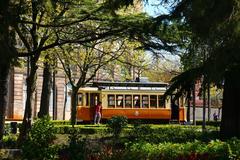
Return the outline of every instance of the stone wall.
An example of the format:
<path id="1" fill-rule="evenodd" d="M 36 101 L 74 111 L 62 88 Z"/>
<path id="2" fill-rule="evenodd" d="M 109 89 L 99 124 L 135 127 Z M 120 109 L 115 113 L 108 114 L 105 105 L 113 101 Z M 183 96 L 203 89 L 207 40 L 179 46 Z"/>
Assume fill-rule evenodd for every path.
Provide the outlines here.
<path id="1" fill-rule="evenodd" d="M 22 119 L 24 115 L 25 102 L 26 96 L 26 71 L 23 69 L 18 68 L 14 68 L 13 79 L 13 87 L 12 96 L 13 94 L 12 103 L 11 101 L 8 103 L 13 104 L 9 110 L 7 117 L 8 118 L 18 119 Z M 61 120 L 63 119 L 63 111 L 65 96 L 64 88 L 65 88 L 66 81 L 63 73 L 61 72 L 60 72 L 56 74 L 56 92 L 57 90 L 56 99 L 56 104 L 57 108 L 56 119 Z M 33 96 L 33 100 L 32 105 L 33 103 L 33 109 L 32 113 L 33 117 L 37 117 L 40 107 L 41 96 L 42 88 L 43 77 L 42 76 L 42 71 L 41 68 L 38 72 L 38 76 L 36 86 L 36 91 Z M 53 108 L 52 110 L 53 99 L 51 94 L 50 100 L 50 104 L 49 108 L 51 118 L 53 114 Z M 69 119 L 70 117 L 70 110 L 68 109 L 65 114 L 65 119 Z M 12 115 L 10 114 L 10 110 L 12 110 Z M 68 105 L 70 104 L 68 101 Z"/>
<path id="2" fill-rule="evenodd" d="M 22 70 L 16 68 L 15 70 L 14 68 L 13 79 L 13 109 L 13 113 L 12 117 L 15 119 L 22 119 L 24 114 L 24 104 L 23 89 L 25 81 L 24 80 L 24 75 L 22 71 Z"/>

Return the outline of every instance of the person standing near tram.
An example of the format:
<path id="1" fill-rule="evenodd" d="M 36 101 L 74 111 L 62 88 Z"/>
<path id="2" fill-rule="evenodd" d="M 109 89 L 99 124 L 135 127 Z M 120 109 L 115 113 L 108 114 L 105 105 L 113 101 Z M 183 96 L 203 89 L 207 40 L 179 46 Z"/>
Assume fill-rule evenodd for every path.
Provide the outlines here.
<path id="1" fill-rule="evenodd" d="M 101 116 L 102 118 L 102 102 L 98 102 L 98 103 L 95 108 L 94 122 L 94 124 L 100 124 Z"/>

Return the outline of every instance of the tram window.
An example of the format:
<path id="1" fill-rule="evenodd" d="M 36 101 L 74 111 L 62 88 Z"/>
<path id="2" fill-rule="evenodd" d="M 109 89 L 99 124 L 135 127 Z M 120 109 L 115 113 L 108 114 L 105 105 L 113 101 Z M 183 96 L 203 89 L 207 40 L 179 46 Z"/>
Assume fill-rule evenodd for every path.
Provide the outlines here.
<path id="1" fill-rule="evenodd" d="M 150 95 L 150 107 L 153 108 L 157 108 L 157 96 L 155 95 Z"/>
<path id="2" fill-rule="evenodd" d="M 158 98 L 159 104 L 159 108 L 165 108 L 165 101 L 162 95 L 159 95 Z"/>
<path id="3" fill-rule="evenodd" d="M 116 95 L 117 103 L 117 107 L 122 108 L 123 108 L 123 95 Z"/>
<path id="4" fill-rule="evenodd" d="M 148 108 L 149 106 L 149 96 L 147 95 L 142 95 L 142 108 Z"/>
<path id="5" fill-rule="evenodd" d="M 115 106 L 115 96 L 113 95 L 108 95 L 108 107 L 110 108 L 114 108 Z"/>
<path id="6" fill-rule="evenodd" d="M 89 104 L 89 93 L 86 93 L 86 106 L 90 105 Z"/>
<path id="7" fill-rule="evenodd" d="M 132 95 L 125 95 L 125 108 L 132 108 Z"/>
<path id="8" fill-rule="evenodd" d="M 140 95 L 135 95 L 133 96 L 134 100 L 134 108 L 140 108 Z"/>
<path id="9" fill-rule="evenodd" d="M 83 99 L 83 94 L 81 93 L 79 93 L 78 96 L 78 105 L 82 106 L 83 104 L 83 100 L 82 97 Z"/>

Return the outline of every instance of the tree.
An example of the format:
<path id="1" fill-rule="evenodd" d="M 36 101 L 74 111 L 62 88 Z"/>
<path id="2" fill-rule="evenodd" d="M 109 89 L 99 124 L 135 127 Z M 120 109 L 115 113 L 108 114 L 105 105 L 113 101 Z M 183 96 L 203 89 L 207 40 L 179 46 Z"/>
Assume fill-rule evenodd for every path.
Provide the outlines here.
<path id="1" fill-rule="evenodd" d="M 119 40 L 110 43 L 103 40 L 102 43 L 98 41 L 96 43 L 88 44 L 87 46 L 75 45 L 76 46 L 71 45 L 63 46 L 62 49 L 56 52 L 70 83 L 72 88 L 71 99 L 71 123 L 73 127 L 76 123 L 77 101 L 77 97 L 79 88 L 84 87 L 88 83 L 95 77 L 98 70 L 110 62 L 115 60 L 123 54 L 125 50 L 124 41 Z"/>
<path id="2" fill-rule="evenodd" d="M 139 43 L 135 42 L 130 42 L 128 41 L 125 46 L 126 46 L 125 52 L 117 59 L 115 61 L 111 62 L 106 66 L 105 67 L 106 70 L 109 71 L 110 75 L 118 74 L 120 76 L 119 80 L 122 81 L 135 81 L 137 77 L 141 77 L 143 72 L 146 70 L 149 64 L 149 61 L 147 56 L 146 53 L 144 53 L 142 49 L 137 49 L 140 45 Z M 116 71 L 116 67 L 109 67 L 112 66 L 116 66 L 117 64 L 119 71 Z M 112 80 L 116 80 L 112 75 Z"/>
<path id="3" fill-rule="evenodd" d="M 50 48 L 54 47 L 58 45 L 56 36 L 52 36 L 54 32 L 53 26 L 56 25 L 58 19 L 64 15 L 67 10 L 66 3 L 62 2 L 54 3 L 53 7 L 51 1 L 29 1 L 25 0 L 18 4 L 17 5 L 18 10 L 22 10 L 24 12 L 21 14 L 19 14 L 17 20 L 13 26 L 20 39 L 24 45 L 23 51 L 26 51 L 25 56 L 29 56 L 30 62 L 30 70 L 29 74 L 26 79 L 27 83 L 27 95 L 25 107 L 25 111 L 23 119 L 22 128 L 20 131 L 19 141 L 23 141 L 26 137 L 29 130 L 31 126 L 32 114 L 32 97 L 36 87 L 36 80 L 37 76 L 36 73 L 38 68 L 37 63 L 40 56 L 42 52 Z"/>
<path id="4" fill-rule="evenodd" d="M 23 1 L 17 5 L 19 9 L 25 8 L 24 13 L 20 14 L 16 22 L 13 26 L 24 45 L 25 53 L 23 56 L 30 56 L 30 73 L 27 79 L 27 96 L 26 105 L 20 137 L 25 138 L 27 134 L 30 126 L 32 117 L 31 113 L 32 107 L 31 101 L 33 93 L 35 89 L 36 76 L 36 72 L 38 68 L 37 63 L 43 51 L 48 51 L 52 48 L 66 44 L 79 44 L 88 43 L 108 37 L 129 35 L 129 26 L 133 26 L 137 21 L 133 19 L 134 15 L 128 18 L 126 16 L 122 17 L 117 16 L 113 11 L 109 12 L 109 2 L 99 3 L 91 0 L 79 1 L 72 0 L 68 2 L 64 2 L 58 1 L 56 2 L 50 1 Z M 142 20 L 147 18 L 141 14 L 138 18 Z"/>
<path id="5" fill-rule="evenodd" d="M 207 79 L 204 79 L 209 83 L 211 82 L 219 86 L 224 83 L 223 104 L 223 108 L 221 126 L 220 130 L 222 137 L 234 137 L 232 136 L 240 137 L 239 118 L 240 113 L 238 100 L 240 96 L 239 92 L 240 86 L 238 82 L 240 70 L 239 58 L 240 59 L 238 52 L 239 50 L 240 31 L 239 33 L 239 20 L 240 14 L 239 1 L 235 0 L 226 1 L 222 0 L 218 1 L 206 0 L 196 0 L 194 1 L 187 0 L 183 1 L 180 1 L 173 11 L 172 15 L 175 15 L 184 19 L 186 23 L 190 28 L 195 37 L 199 38 L 203 44 L 210 46 L 209 55 L 204 63 L 194 69 L 189 70 L 182 74 L 181 78 L 189 72 L 187 82 L 190 78 L 193 80 L 197 77 L 205 75 Z M 185 82 L 182 81 L 182 87 Z"/>
<path id="6" fill-rule="evenodd" d="M 8 76 L 10 68 L 16 59 L 17 53 L 17 52 L 14 47 L 15 44 L 13 38 L 15 36 L 13 31 L 12 30 L 11 26 L 14 20 L 14 16 L 15 12 L 13 10 L 9 0 L 2 0 L 0 3 L 0 58 L 0 108 L 0 147 L 2 144 L 2 140 L 4 132 L 5 116 L 6 109 L 7 103 L 7 97 L 8 91 L 7 93 L 8 83 Z"/>
<path id="7" fill-rule="evenodd" d="M 84 44 L 103 39 L 117 37 L 128 37 L 132 39 L 140 41 L 146 49 L 153 44 L 153 40 L 154 34 L 161 35 L 164 33 L 160 32 L 155 33 L 155 29 L 159 26 L 158 23 L 154 24 L 145 15 L 139 15 L 135 14 L 128 16 L 119 16 L 116 11 L 123 6 L 129 5 L 133 1 L 107 1 L 96 3 L 96 1 L 87 0 L 83 1 L 76 1 L 72 0 L 67 2 L 47 0 L 49 1 L 22 0 L 24 1 L 15 2 L 11 1 L 11 7 L 9 6 L 10 1 L 3 1 L 1 7 L 4 7 L 1 11 L 2 17 L 4 18 L 2 32 L 5 36 L 0 40 L 4 42 L 0 51 L 5 51 L 10 54 L 4 54 L 1 56 L 7 65 L 2 67 L 9 71 L 9 66 L 16 56 L 29 57 L 30 61 L 30 72 L 27 78 L 27 96 L 26 105 L 20 137 L 20 139 L 25 139 L 30 128 L 32 117 L 31 113 L 32 107 L 31 101 L 33 93 L 35 89 L 36 76 L 36 72 L 38 68 L 37 63 L 43 51 L 48 51 L 56 47 L 71 43 Z M 16 33 L 19 39 L 24 45 L 24 47 L 19 49 L 17 54 L 14 46 L 10 45 L 15 38 L 9 39 L 9 32 L 10 30 Z M 162 42 L 156 46 L 172 50 L 173 46 L 168 45 L 169 42 L 163 35 Z M 4 87 L 2 87 L 4 95 L 0 97 L 5 102 L 6 81 L 2 81 Z M 161 28 L 165 28 L 163 24 L 160 24 Z M 146 29 L 151 28 L 150 32 Z M 6 47 L 6 41 L 9 45 Z M 7 75 L 4 71 L 3 75 Z"/>
<path id="8" fill-rule="evenodd" d="M 199 32 L 197 35 L 207 44 L 211 43 L 210 55 L 206 63 L 202 66 L 204 66 L 203 74 L 207 75 L 211 81 L 217 84 L 221 84 L 224 79 L 223 111 L 221 126 L 221 133 L 222 137 L 230 137 L 235 136 L 239 137 L 240 135 L 238 121 L 239 114 L 238 97 L 239 94 L 236 89 L 239 89 L 239 84 L 235 82 L 237 82 L 239 70 L 239 57 L 237 53 L 238 47 L 237 43 L 239 42 L 239 34 L 237 22 L 240 14 L 239 9 L 238 1 L 233 0 L 228 2 L 224 1 L 203 1 L 205 2 L 198 1 L 192 4 L 194 11 L 194 17 L 191 18 L 196 20 L 192 22 L 192 26 L 196 33 Z M 197 13 L 197 10 L 202 10 L 204 14 Z M 201 33 L 200 31 L 201 26 Z"/>
<path id="9" fill-rule="evenodd" d="M 43 78 L 42 89 L 41 97 L 40 110 L 38 114 L 38 118 L 43 118 L 45 116 L 49 116 L 49 105 L 51 92 L 52 84 L 52 66 L 51 61 L 52 61 L 50 57 L 52 55 L 46 54 L 44 60 Z"/>
<path id="10" fill-rule="evenodd" d="M 145 75 L 152 81 L 157 81 L 170 82 L 170 81 L 173 77 L 177 75 L 181 72 L 180 68 L 180 64 L 179 64 L 178 60 L 170 59 L 165 58 L 165 57 L 161 59 L 160 57 L 158 58 L 153 57 L 152 62 L 152 63 L 148 68 L 148 70 L 144 72 L 144 76 Z"/>

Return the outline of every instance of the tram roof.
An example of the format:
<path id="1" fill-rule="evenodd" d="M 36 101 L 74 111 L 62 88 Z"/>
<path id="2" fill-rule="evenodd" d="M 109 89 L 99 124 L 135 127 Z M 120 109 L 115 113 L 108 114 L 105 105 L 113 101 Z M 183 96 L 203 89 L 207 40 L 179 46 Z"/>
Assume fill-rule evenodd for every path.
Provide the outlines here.
<path id="1" fill-rule="evenodd" d="M 105 87 L 154 87 L 158 88 L 167 87 L 168 85 L 168 83 L 158 82 L 111 82 L 103 81 L 100 81 L 96 82 L 92 82 L 91 86 L 94 87 L 104 88 Z"/>

